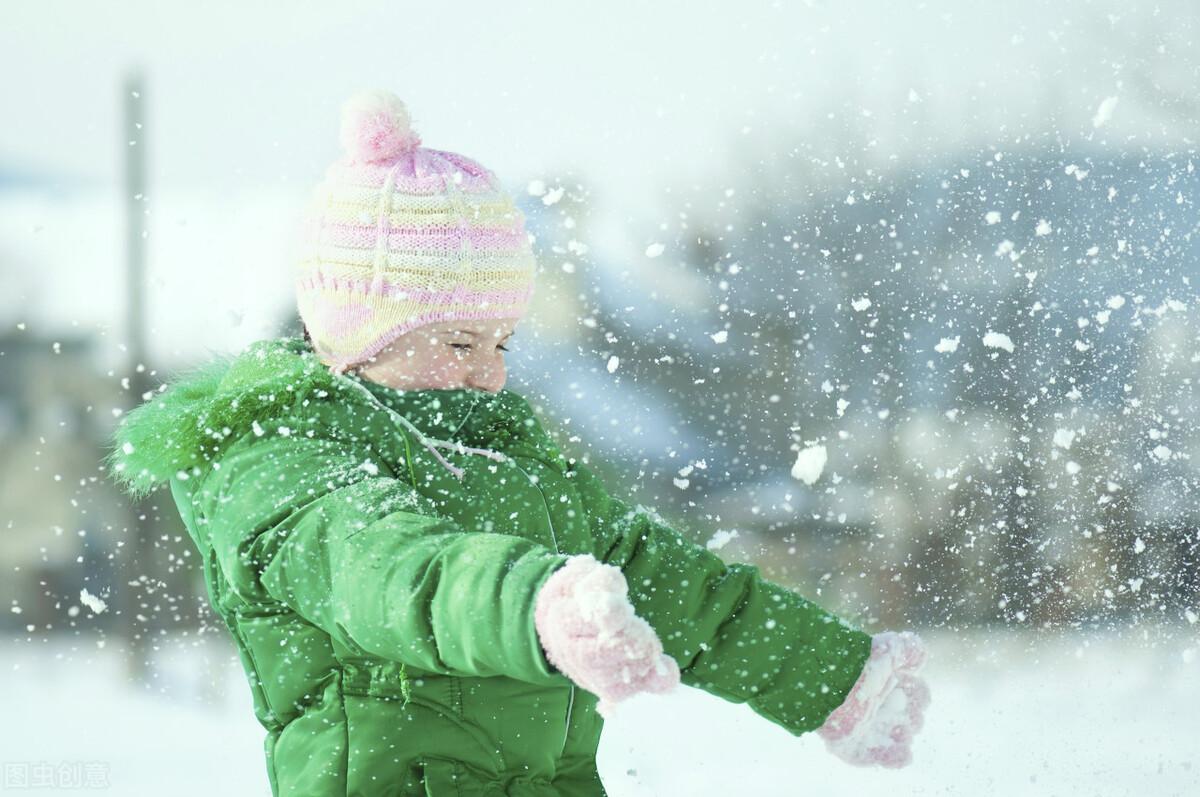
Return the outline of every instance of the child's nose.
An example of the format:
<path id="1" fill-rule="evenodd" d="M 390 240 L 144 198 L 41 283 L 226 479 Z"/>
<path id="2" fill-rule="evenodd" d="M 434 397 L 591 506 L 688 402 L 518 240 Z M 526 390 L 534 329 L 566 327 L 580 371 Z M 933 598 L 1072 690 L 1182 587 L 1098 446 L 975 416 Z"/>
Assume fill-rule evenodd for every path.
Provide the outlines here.
<path id="1" fill-rule="evenodd" d="M 498 392 L 502 389 L 506 379 L 506 370 L 504 366 L 485 365 L 472 369 L 469 378 L 469 382 L 472 388 L 492 392 Z"/>

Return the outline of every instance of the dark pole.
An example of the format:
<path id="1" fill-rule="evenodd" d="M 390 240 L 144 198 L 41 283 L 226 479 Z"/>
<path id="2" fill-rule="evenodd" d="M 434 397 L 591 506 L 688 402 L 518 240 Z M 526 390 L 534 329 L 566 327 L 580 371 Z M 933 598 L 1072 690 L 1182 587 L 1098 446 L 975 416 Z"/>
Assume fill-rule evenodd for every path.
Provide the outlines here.
<path id="1" fill-rule="evenodd" d="M 133 69 L 124 77 L 122 90 L 123 120 L 121 143 L 124 174 L 123 179 L 128 298 L 126 328 L 128 343 L 129 385 L 132 407 L 142 402 L 152 388 L 146 363 L 145 334 L 145 276 L 147 221 L 148 217 L 146 190 L 147 133 L 146 126 L 144 78 L 140 69 Z M 145 682 L 150 671 L 149 660 L 153 617 L 144 598 L 145 590 L 154 584 L 153 496 L 132 503 L 128 538 L 118 572 L 122 575 L 116 586 L 121 596 L 122 625 L 126 641 L 130 677 Z"/>

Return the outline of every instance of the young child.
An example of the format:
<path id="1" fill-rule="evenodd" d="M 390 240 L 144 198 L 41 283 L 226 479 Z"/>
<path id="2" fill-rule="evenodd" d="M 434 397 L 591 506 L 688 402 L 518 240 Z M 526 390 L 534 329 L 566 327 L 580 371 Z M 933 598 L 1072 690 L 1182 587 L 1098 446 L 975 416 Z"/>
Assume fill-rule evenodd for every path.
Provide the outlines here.
<path id="1" fill-rule="evenodd" d="M 854 764 L 905 766 L 930 693 L 918 674 L 926 655 L 918 638 L 909 632 L 867 635 L 744 564 L 729 564 L 667 527 L 653 511 L 612 497 L 585 463 L 560 453 L 524 397 L 505 389 L 504 348 L 531 297 L 535 263 L 522 216 L 491 172 L 465 156 L 422 147 L 401 100 L 386 92 L 365 92 L 346 102 L 341 133 L 346 155 L 329 169 L 312 205 L 297 296 L 306 337 L 265 340 L 172 377 L 165 390 L 123 418 L 106 461 L 120 485 L 137 497 L 167 483 L 201 559 L 210 601 L 231 632 L 251 687 L 273 795 L 604 795 L 595 760 L 603 718 L 632 694 L 668 691 L 680 682 L 741 703 L 796 735 L 816 730 L 835 754 Z"/>

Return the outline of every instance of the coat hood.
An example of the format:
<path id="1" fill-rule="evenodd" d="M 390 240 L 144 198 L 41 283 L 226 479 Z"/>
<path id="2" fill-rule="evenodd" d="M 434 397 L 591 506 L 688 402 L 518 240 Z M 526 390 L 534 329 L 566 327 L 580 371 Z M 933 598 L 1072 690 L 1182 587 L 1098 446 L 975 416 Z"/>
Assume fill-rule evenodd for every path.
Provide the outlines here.
<path id="1" fill-rule="evenodd" d="M 201 475 L 225 447 L 263 421 L 303 408 L 308 401 L 345 401 L 369 406 L 372 410 L 390 412 L 452 471 L 459 471 L 435 451 L 436 447 L 503 458 L 489 448 L 525 446 L 541 452 L 540 456 L 561 461 L 561 455 L 538 422 L 525 398 L 507 389 L 496 393 L 467 389 L 398 390 L 366 380 L 353 373 L 333 374 L 299 336 L 256 341 L 236 355 L 219 355 L 198 366 L 172 372 L 153 397 L 127 413 L 117 425 L 103 462 L 116 483 L 134 498 L 144 497 L 173 478 L 185 479 Z"/>

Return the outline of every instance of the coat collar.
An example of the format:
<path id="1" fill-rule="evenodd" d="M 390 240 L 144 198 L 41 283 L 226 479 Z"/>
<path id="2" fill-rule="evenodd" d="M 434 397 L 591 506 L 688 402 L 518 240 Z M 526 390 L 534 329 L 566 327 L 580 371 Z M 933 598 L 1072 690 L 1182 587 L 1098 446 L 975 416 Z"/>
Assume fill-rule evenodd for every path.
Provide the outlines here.
<path id="1" fill-rule="evenodd" d="M 467 388 L 402 390 L 370 381 L 353 372 L 346 372 L 343 376 L 359 383 L 373 394 L 381 403 L 402 415 L 422 432 L 432 438 L 461 442 L 467 445 L 511 452 L 516 448 L 543 459 L 556 460 L 562 456 L 539 422 L 527 400 L 507 388 L 495 393 Z"/>

